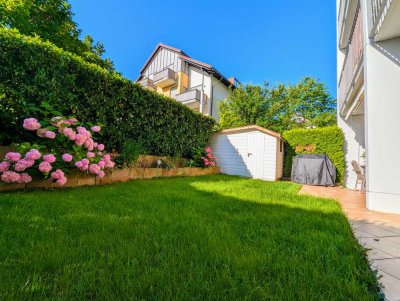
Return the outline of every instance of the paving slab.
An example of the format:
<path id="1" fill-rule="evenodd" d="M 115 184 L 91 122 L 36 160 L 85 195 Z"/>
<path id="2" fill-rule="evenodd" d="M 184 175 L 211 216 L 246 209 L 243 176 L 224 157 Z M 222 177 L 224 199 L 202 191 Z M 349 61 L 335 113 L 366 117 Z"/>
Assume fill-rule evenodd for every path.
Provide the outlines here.
<path id="1" fill-rule="evenodd" d="M 365 194 L 340 187 L 327 187 L 303 185 L 300 193 L 333 199 L 336 199 L 341 205 L 349 221 L 355 236 L 359 241 L 361 245 L 367 249 L 367 255 L 373 270 L 377 270 L 379 278 L 378 281 L 381 285 L 387 301 L 400 301 L 400 215 L 376 212 L 367 210 L 365 204 Z"/>

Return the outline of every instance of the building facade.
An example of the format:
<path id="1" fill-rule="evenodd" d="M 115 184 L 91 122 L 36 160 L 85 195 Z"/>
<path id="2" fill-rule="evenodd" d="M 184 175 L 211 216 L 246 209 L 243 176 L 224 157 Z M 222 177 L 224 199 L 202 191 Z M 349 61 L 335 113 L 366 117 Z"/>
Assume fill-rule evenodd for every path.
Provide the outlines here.
<path id="1" fill-rule="evenodd" d="M 182 50 L 163 44 L 158 44 L 142 68 L 137 81 L 145 87 L 175 99 L 185 105 L 194 110 L 219 120 L 218 103 L 228 97 L 229 87 L 238 85 L 237 80 L 233 78 L 227 79 L 211 65 L 196 60 L 185 54 Z"/>
<path id="2" fill-rule="evenodd" d="M 355 161 L 361 166 L 365 166 L 367 208 L 376 211 L 396 213 L 400 213 L 400 119 L 399 115 L 400 109 L 400 0 L 337 0 L 337 33 L 338 89 L 337 93 L 338 125 L 344 130 L 345 140 L 344 146 L 346 163 L 345 186 L 354 188 L 356 181 L 356 175 L 350 162 Z"/>

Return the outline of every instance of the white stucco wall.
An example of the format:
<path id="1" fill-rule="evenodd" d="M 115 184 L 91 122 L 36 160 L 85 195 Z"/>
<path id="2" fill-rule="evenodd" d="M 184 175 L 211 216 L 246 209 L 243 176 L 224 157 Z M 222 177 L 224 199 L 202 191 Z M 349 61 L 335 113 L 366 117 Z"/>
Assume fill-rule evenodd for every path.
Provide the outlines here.
<path id="1" fill-rule="evenodd" d="M 201 90 L 201 86 L 203 82 L 204 95 L 205 93 L 206 97 L 206 101 L 203 104 L 203 114 L 208 115 L 210 115 L 209 102 L 210 102 L 211 90 L 211 77 L 208 73 L 204 71 L 204 72 L 200 69 L 190 66 L 189 69 L 189 87 L 191 88 L 195 88 L 199 90 Z M 203 75 L 204 77 L 204 83 L 203 80 Z"/>
<path id="2" fill-rule="evenodd" d="M 399 116 L 400 108 L 400 39 L 394 39 L 384 42 L 380 42 L 376 44 L 368 44 L 365 50 L 366 60 L 366 70 L 365 74 L 366 88 L 366 101 L 367 151 L 367 205 L 368 209 L 386 212 L 400 213 L 400 157 L 399 153 L 400 147 L 400 120 Z"/>
<path id="3" fill-rule="evenodd" d="M 210 106 L 212 105 L 212 110 L 211 107 L 210 107 L 212 114 L 212 115 L 217 121 L 218 123 L 219 119 L 219 109 L 218 107 L 220 102 L 224 100 L 228 97 L 229 91 L 227 87 L 214 77 L 212 77 L 212 104 L 210 101 Z"/>
<path id="4" fill-rule="evenodd" d="M 345 163 L 345 168 L 344 181 L 345 187 L 351 188 L 355 188 L 356 176 L 351 163 L 354 159 L 359 165 L 365 164 L 365 160 L 361 157 L 365 151 L 365 134 L 364 119 L 364 115 L 357 115 L 355 116 L 350 116 L 348 120 L 344 120 L 339 115 L 338 122 L 338 126 L 343 130 L 345 141 L 344 145 Z"/>
<path id="5" fill-rule="evenodd" d="M 345 120 L 338 115 L 338 124 L 343 130 L 345 137 L 345 149 L 346 163 L 345 186 L 353 188 L 355 183 L 356 177 L 351 165 L 351 161 L 356 160 L 361 164 L 365 161 L 361 158 L 364 148 L 366 153 L 367 203 L 367 209 L 385 212 L 400 213 L 400 177 L 399 173 L 400 163 L 399 151 L 400 147 L 400 118 L 398 117 L 400 109 L 400 38 L 374 43 L 369 37 L 369 33 L 372 26 L 371 21 L 371 3 L 366 0 L 361 0 L 361 6 L 364 16 L 364 102 L 362 103 L 364 115 L 354 115 Z M 341 73 L 344 55 L 338 48 L 337 55 L 338 80 Z M 339 6 L 340 0 L 336 0 Z"/>

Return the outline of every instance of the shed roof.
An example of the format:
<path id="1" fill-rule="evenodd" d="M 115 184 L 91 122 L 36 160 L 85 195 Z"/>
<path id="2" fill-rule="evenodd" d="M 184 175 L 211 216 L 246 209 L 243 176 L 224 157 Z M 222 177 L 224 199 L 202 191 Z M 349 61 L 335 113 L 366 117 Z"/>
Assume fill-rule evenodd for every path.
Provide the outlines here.
<path id="1" fill-rule="evenodd" d="M 219 134 L 239 133 L 253 131 L 259 131 L 263 133 L 267 134 L 274 137 L 278 139 L 282 139 L 281 134 L 278 133 L 271 130 L 269 130 L 260 126 L 254 125 L 251 125 L 247 126 L 239 127 L 235 128 L 225 129 L 218 132 L 216 133 Z"/>

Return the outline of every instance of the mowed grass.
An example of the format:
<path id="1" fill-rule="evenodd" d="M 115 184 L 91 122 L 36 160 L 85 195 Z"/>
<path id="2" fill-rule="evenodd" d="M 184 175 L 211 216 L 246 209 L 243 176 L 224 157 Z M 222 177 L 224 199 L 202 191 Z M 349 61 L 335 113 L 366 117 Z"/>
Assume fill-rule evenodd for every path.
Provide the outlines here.
<path id="1" fill-rule="evenodd" d="M 53 191 L 41 191 L 0 194 L 0 299 L 31 300 L 377 300 L 376 281 L 366 261 L 363 249 L 357 243 L 337 202 L 297 194 L 300 186 L 286 182 L 269 182 L 219 175 L 211 176 L 134 181 L 99 187 L 86 187 Z"/>

